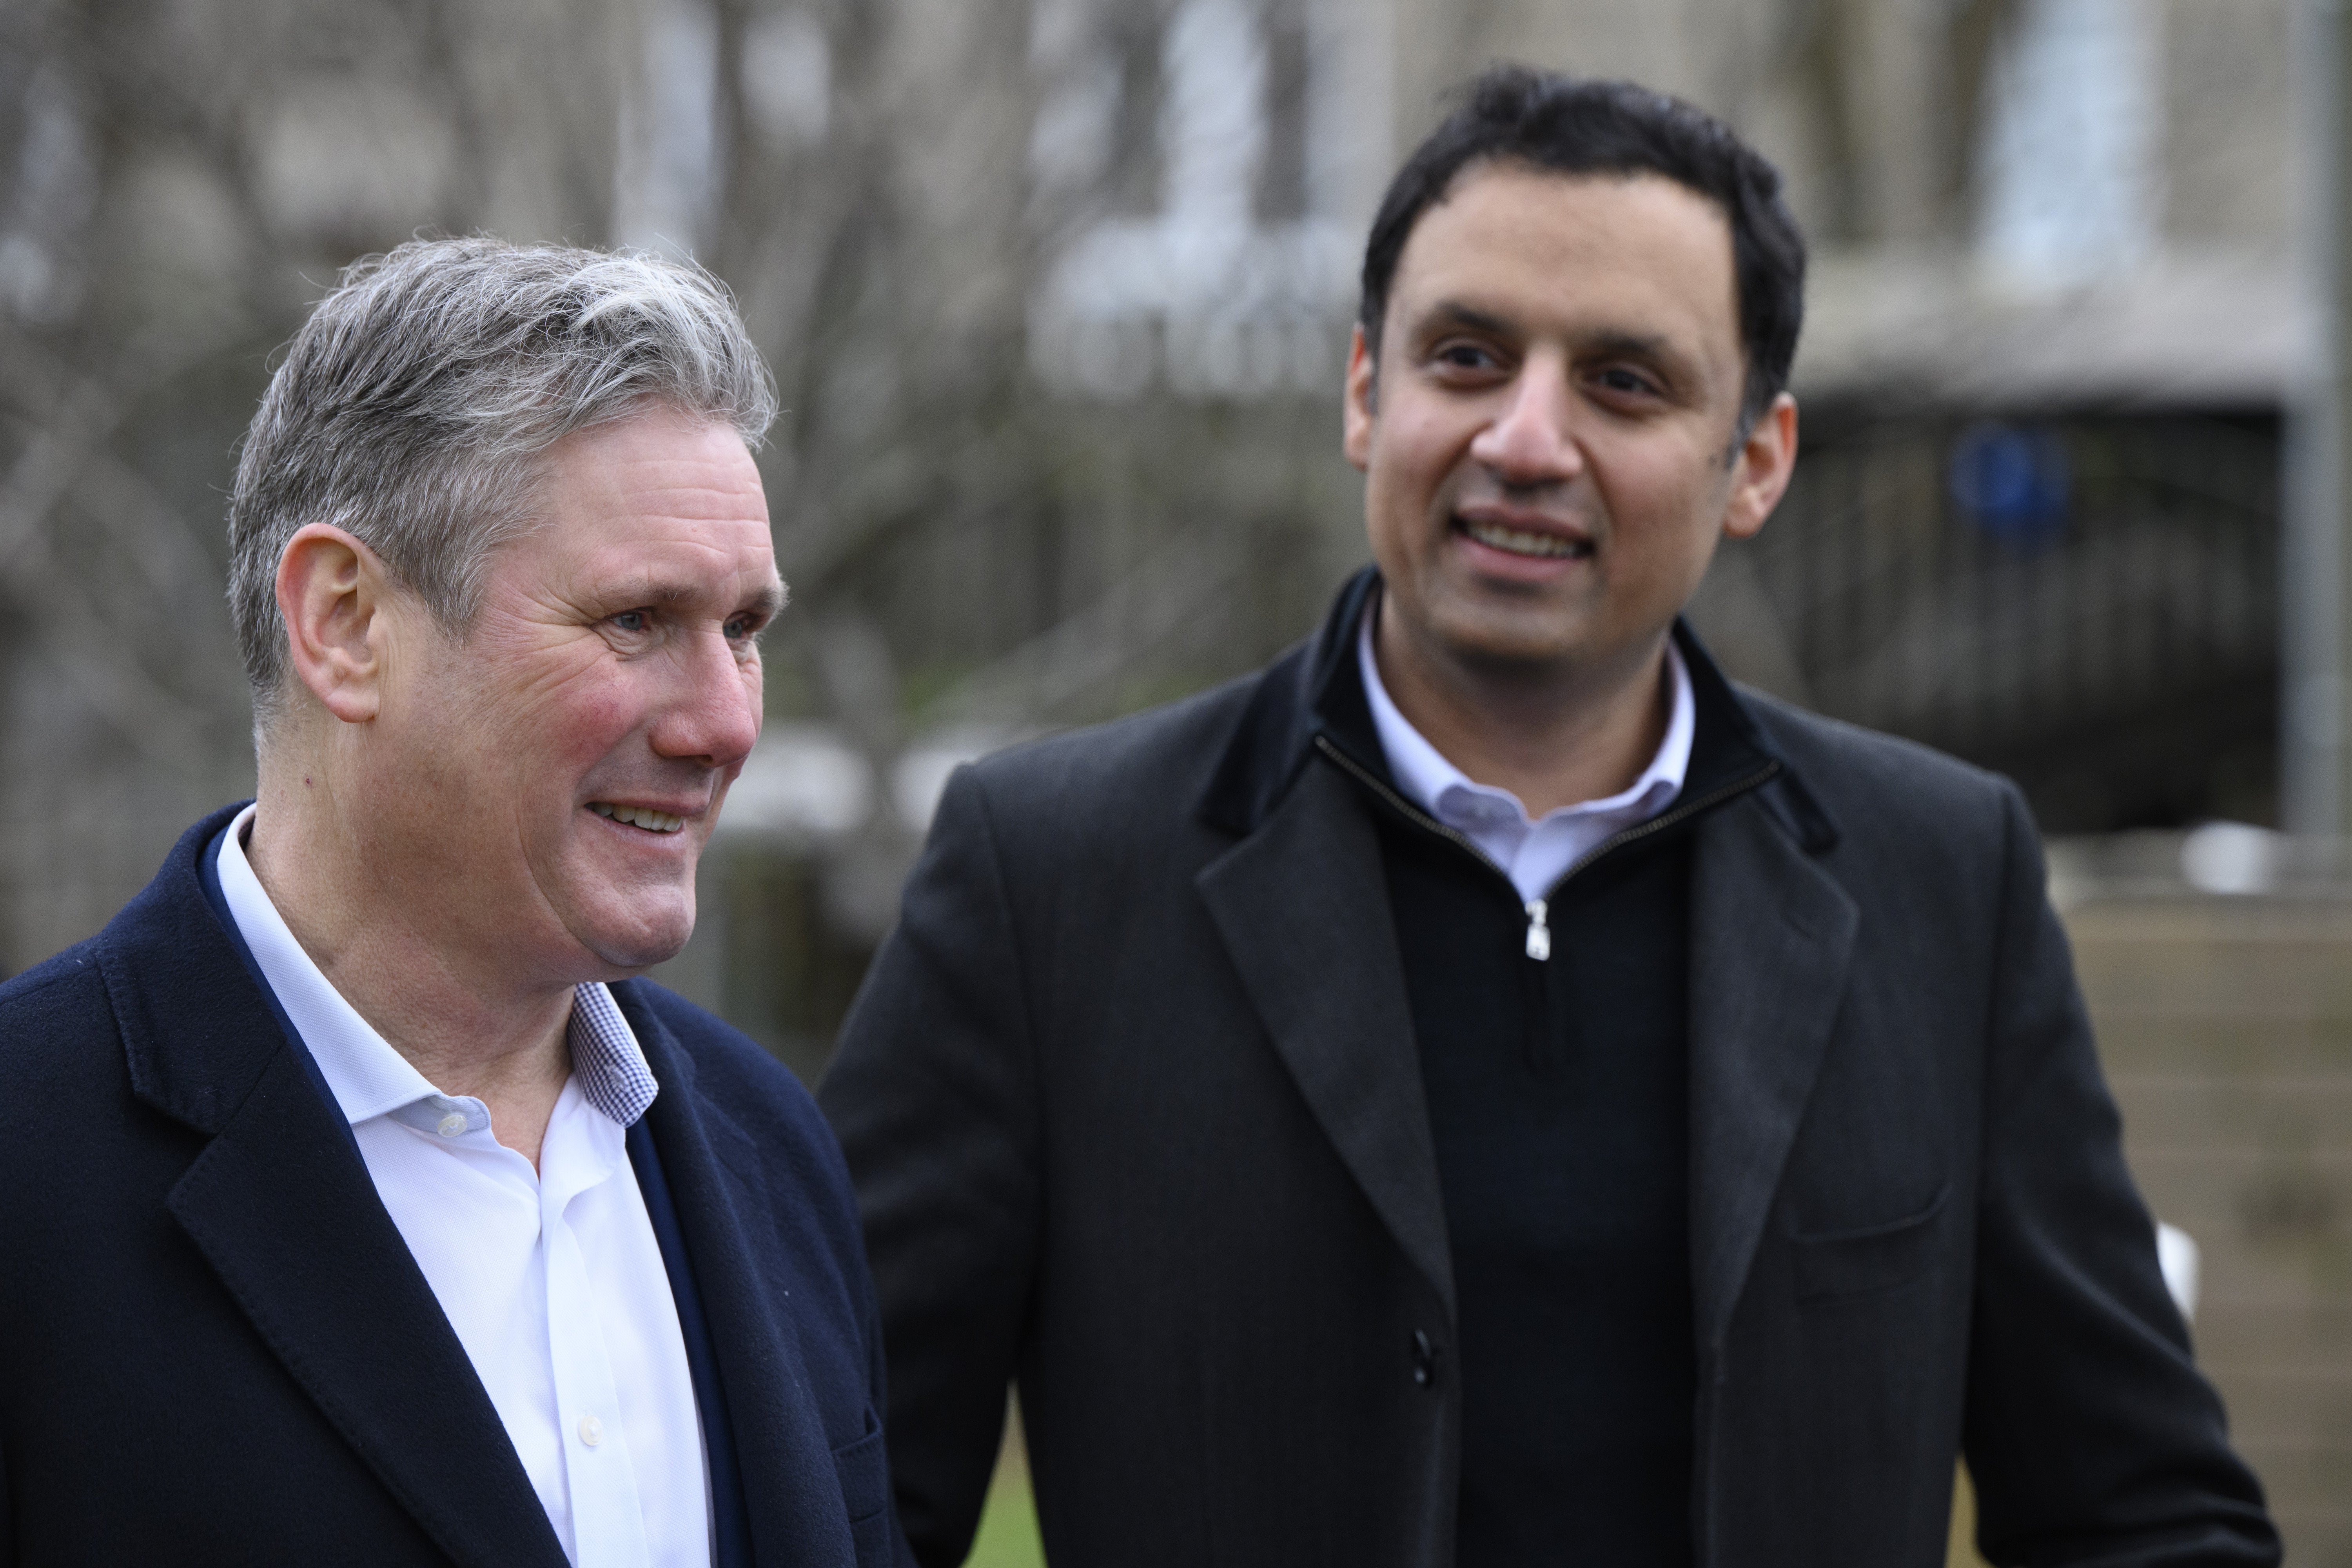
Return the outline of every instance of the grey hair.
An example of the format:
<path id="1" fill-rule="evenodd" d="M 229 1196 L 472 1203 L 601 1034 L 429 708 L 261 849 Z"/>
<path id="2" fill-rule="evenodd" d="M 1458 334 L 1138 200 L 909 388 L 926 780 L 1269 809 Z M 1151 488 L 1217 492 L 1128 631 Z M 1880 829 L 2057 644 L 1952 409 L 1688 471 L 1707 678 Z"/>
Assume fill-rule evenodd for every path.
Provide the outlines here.
<path id="1" fill-rule="evenodd" d="M 229 509 L 229 601 L 262 731 L 281 708 L 287 679 L 286 631 L 275 597 L 278 563 L 293 533 L 310 522 L 330 522 L 363 542 L 453 636 L 471 626 L 490 552 L 531 521 L 543 454 L 563 437 L 657 405 L 732 426 L 755 451 L 776 415 L 775 387 L 723 283 L 698 267 L 647 255 L 469 238 L 419 239 L 352 263 L 288 345 L 242 444 Z"/>

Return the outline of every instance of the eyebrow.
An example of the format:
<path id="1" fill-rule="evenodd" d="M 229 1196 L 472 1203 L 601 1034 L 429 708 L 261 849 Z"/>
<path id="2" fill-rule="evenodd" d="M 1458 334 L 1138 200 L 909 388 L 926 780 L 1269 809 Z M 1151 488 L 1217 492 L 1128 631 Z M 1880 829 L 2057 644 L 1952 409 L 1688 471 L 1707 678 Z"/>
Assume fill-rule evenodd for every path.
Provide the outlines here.
<path id="1" fill-rule="evenodd" d="M 1578 352 L 1628 355 L 1656 361 L 1679 362 L 1685 357 L 1665 335 L 1605 331 L 1578 339 Z M 1448 325 L 1505 336 L 1517 336 L 1522 329 L 1507 319 L 1457 300 L 1441 300 L 1431 308 L 1430 317 Z"/>
<path id="2" fill-rule="evenodd" d="M 1454 300 L 1441 300 L 1431 309 L 1430 317 L 1447 324 L 1502 335 L 1514 335 L 1517 330 L 1513 323 L 1503 318 Z"/>
<path id="3" fill-rule="evenodd" d="M 781 613 L 788 600 L 790 590 L 780 576 L 772 577 L 741 607 L 761 616 L 763 621 L 774 619 Z"/>
<path id="4" fill-rule="evenodd" d="M 684 584 L 650 578 L 633 578 L 613 584 L 609 601 L 660 608 L 696 602 L 704 596 L 698 589 Z M 754 613 L 765 619 L 772 619 L 781 612 L 788 599 L 788 589 L 780 577 L 772 577 L 739 606 L 739 610 Z"/>
<path id="5" fill-rule="evenodd" d="M 1605 331 L 1580 341 L 1579 346 L 1581 351 L 1678 363 L 1685 357 L 1663 334 L 1647 334 Z"/>

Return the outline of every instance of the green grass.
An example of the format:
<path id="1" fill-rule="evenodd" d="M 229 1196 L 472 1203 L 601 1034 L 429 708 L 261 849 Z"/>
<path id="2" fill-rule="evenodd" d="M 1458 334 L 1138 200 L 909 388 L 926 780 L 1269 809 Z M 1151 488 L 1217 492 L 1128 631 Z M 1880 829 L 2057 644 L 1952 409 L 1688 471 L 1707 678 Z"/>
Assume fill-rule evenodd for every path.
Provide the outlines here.
<path id="1" fill-rule="evenodd" d="M 1028 1470 L 1016 1413 L 1010 1420 L 973 1546 L 966 1561 L 966 1568 L 1044 1568 L 1045 1561 L 1029 1481 Z"/>

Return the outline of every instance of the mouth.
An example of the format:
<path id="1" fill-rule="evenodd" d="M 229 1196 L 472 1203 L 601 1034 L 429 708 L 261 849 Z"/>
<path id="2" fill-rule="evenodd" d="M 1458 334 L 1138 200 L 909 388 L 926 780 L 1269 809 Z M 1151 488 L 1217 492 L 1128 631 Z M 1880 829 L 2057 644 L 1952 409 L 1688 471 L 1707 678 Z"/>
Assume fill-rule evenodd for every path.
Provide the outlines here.
<path id="1" fill-rule="evenodd" d="M 675 834 L 683 828 L 685 817 L 650 808 L 599 801 L 590 803 L 588 808 L 598 816 L 654 834 Z"/>
<path id="2" fill-rule="evenodd" d="M 1457 517 L 1454 519 L 1454 528 L 1473 542 L 1497 552 L 1535 560 L 1585 559 L 1595 553 L 1591 540 L 1580 535 L 1514 525 L 1489 518 Z"/>

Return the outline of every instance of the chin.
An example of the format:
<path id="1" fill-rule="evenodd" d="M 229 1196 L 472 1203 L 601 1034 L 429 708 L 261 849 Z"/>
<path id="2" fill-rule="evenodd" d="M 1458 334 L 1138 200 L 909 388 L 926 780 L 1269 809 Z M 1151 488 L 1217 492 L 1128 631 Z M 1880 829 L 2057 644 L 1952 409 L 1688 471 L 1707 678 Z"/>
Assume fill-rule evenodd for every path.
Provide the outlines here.
<path id="1" fill-rule="evenodd" d="M 637 945 L 612 948 L 600 954 L 612 967 L 634 976 L 678 955 L 686 944 L 685 938 Z"/>
<path id="2" fill-rule="evenodd" d="M 685 947 L 695 927 L 695 910 L 689 897 L 681 910 L 646 920 L 641 910 L 634 921 L 593 927 L 582 933 L 582 942 L 597 958 L 613 970 L 634 974 L 673 958 Z"/>
<path id="3" fill-rule="evenodd" d="M 1521 606 L 1481 606 L 1446 618 L 1436 628 L 1443 643 L 1463 665 L 1502 671 L 1517 668 L 1547 668 L 1575 662 L 1588 651 L 1580 627 L 1561 624 L 1570 617 L 1539 610 L 1530 613 Z"/>

